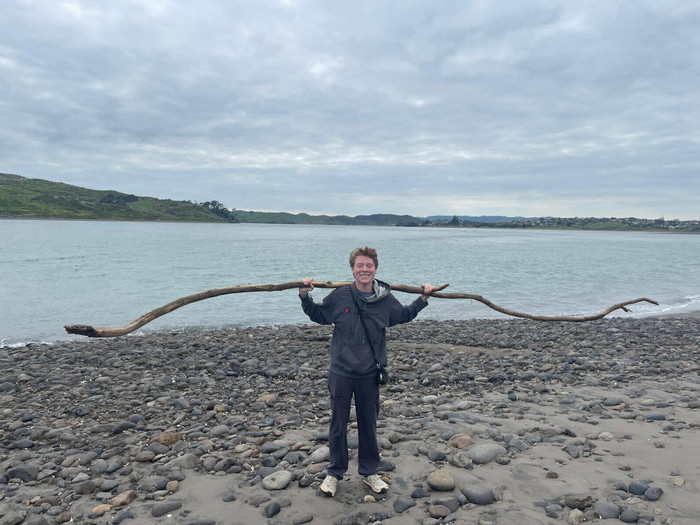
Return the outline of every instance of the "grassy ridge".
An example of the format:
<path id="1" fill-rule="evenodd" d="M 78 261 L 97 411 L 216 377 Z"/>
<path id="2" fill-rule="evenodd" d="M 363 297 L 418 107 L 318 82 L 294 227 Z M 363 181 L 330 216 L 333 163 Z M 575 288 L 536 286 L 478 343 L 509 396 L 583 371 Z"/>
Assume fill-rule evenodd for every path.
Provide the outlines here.
<path id="1" fill-rule="evenodd" d="M 190 202 L 158 199 L 149 197 L 139 197 L 114 191 L 102 190 L 93 190 L 76 186 L 39 179 L 31 179 L 11 174 L 0 174 L 0 216 L 77 219 L 130 220 L 145 221 L 185 221 L 208 222 L 228 222 L 207 208 Z"/>
<path id="2" fill-rule="evenodd" d="M 336 216 L 320 215 L 311 215 L 304 213 L 293 214 L 285 212 L 263 212 L 236 210 L 231 213 L 238 222 L 245 223 L 295 224 L 345 225 L 399 226 L 419 226 L 424 220 L 407 215 L 380 214 L 351 216 L 341 215 Z"/>
<path id="3" fill-rule="evenodd" d="M 408 215 L 381 214 L 350 216 L 311 215 L 304 213 L 266 212 L 230 210 L 220 202 L 212 201 L 198 204 L 187 201 L 177 201 L 143 197 L 106 190 L 93 190 L 67 184 L 0 173 L 0 217 L 20 217 L 152 221 L 226 222 L 286 224 L 351 225 L 434 227 L 478 228 L 567 229 L 622 231 L 664 231 L 700 233 L 700 220 L 679 220 L 620 218 L 494 217 L 456 217 L 440 216 L 427 219 Z"/>

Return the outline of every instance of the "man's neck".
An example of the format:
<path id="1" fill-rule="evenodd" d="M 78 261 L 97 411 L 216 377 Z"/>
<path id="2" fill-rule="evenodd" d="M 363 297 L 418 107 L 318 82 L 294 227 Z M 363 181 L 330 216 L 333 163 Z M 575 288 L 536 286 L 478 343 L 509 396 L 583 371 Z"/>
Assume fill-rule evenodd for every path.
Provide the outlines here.
<path id="1" fill-rule="evenodd" d="M 369 292 L 373 292 L 373 282 L 371 282 L 367 284 L 363 284 L 359 283 L 356 280 L 355 284 L 358 291 L 367 293 Z"/>

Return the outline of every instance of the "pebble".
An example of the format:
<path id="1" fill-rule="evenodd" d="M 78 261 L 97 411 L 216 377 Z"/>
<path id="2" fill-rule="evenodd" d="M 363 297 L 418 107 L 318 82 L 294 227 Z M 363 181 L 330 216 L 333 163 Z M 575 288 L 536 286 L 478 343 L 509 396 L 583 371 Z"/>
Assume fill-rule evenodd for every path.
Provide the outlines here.
<path id="1" fill-rule="evenodd" d="M 410 508 L 416 505 L 416 502 L 412 498 L 404 496 L 400 496 L 394 501 L 393 506 L 394 510 L 399 514 L 404 512 Z"/>
<path id="2" fill-rule="evenodd" d="M 311 462 L 316 463 L 324 462 L 329 460 L 330 456 L 330 451 L 328 446 L 322 446 L 315 450 L 311 453 L 310 458 Z"/>
<path id="3" fill-rule="evenodd" d="M 286 488 L 293 479 L 293 474 L 289 471 L 284 470 L 280 470 L 269 475 L 263 478 L 262 483 L 263 488 L 267 490 L 282 490 Z"/>
<path id="4" fill-rule="evenodd" d="M 427 480 L 428 485 L 434 490 L 439 491 L 452 491 L 455 487 L 455 480 L 451 471 L 446 469 L 442 469 L 429 473 Z"/>
<path id="5" fill-rule="evenodd" d="M 280 513 L 281 507 L 279 503 L 275 501 L 271 501 L 268 505 L 267 504 L 264 510 L 264 514 L 266 518 L 271 518 L 275 516 Z"/>
<path id="6" fill-rule="evenodd" d="M 506 454 L 507 450 L 502 445 L 494 443 L 486 443 L 484 444 L 477 444 L 472 446 L 468 449 L 468 453 L 472 461 L 477 464 L 486 464 L 494 460 L 498 456 L 502 454 Z"/>
<path id="7" fill-rule="evenodd" d="M 151 514 L 155 517 L 159 517 L 169 513 L 182 507 L 182 502 L 177 500 L 169 500 L 167 501 L 159 502 L 154 505 L 151 510 Z"/>
<path id="8" fill-rule="evenodd" d="M 486 487 L 479 485 L 464 485 L 459 489 L 469 502 L 478 505 L 489 505 L 495 501 L 494 495 L 492 490 Z"/>
<path id="9" fill-rule="evenodd" d="M 605 519 L 618 518 L 621 511 L 618 505 L 610 502 L 602 501 L 596 501 L 593 507 L 594 511 L 599 514 L 601 518 Z"/>

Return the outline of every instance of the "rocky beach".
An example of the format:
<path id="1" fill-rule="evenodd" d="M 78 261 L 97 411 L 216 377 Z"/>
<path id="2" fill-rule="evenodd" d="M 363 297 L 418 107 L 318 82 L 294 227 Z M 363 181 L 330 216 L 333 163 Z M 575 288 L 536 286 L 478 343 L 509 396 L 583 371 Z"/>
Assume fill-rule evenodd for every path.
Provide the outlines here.
<path id="1" fill-rule="evenodd" d="M 356 472 L 354 429 L 350 429 L 351 466 L 334 499 L 320 496 L 318 487 L 326 472 L 329 405 L 326 376 L 331 328 L 303 325 L 150 333 L 117 338 L 0 347 L 0 525 L 83 524 L 388 524 L 438 525 L 444 523 L 490 525 L 569 524 L 588 522 L 692 525 L 700 522 L 700 317 L 617 318 L 585 323 L 545 323 L 521 320 L 417 321 L 388 331 L 391 383 L 382 389 L 378 436 L 382 451 L 381 475 L 391 487 L 386 494 L 372 494 Z"/>

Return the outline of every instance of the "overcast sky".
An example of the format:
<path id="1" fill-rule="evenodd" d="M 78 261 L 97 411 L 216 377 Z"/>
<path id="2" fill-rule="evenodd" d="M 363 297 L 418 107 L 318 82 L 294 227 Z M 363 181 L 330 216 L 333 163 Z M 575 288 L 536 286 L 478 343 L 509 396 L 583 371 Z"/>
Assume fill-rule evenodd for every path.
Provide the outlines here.
<path id="1" fill-rule="evenodd" d="M 0 172 L 140 195 L 200 202 L 215 199 L 231 208 L 352 215 L 372 213 L 490 215 L 700 218 L 700 2 L 694 0 L 480 1 L 223 1 L 120 0 L 116 1 L 4 0 L 0 5 Z"/>

